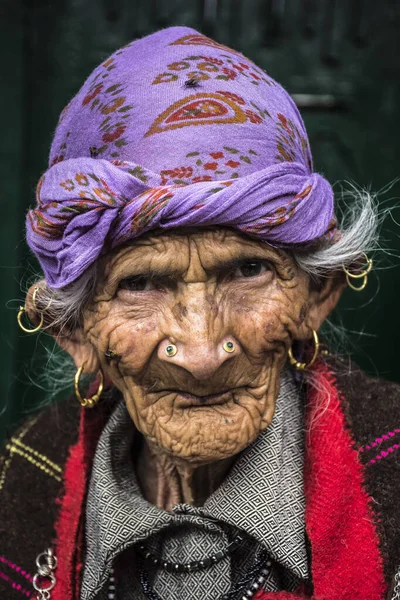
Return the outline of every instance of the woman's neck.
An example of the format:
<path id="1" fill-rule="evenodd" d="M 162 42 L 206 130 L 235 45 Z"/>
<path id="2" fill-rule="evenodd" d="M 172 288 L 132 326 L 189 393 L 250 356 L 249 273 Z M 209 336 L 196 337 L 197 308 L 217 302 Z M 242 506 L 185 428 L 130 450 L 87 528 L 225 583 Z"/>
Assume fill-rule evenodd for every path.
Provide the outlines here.
<path id="1" fill-rule="evenodd" d="M 180 460 L 177 460 L 161 451 L 154 444 L 146 442 L 143 438 L 140 450 L 135 457 L 135 467 L 139 485 L 146 500 L 160 508 L 171 511 L 175 505 L 182 503 L 190 504 L 196 506 L 201 506 L 210 495 L 217 489 L 228 473 L 236 457 L 204 465 L 198 465 Z"/>

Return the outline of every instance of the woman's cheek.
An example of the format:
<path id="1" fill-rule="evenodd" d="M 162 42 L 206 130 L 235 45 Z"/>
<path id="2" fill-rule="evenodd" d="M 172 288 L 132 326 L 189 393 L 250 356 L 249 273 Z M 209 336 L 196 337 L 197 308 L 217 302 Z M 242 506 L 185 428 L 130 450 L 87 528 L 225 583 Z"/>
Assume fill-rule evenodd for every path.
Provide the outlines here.
<path id="1" fill-rule="evenodd" d="M 253 310 L 249 312 L 237 311 L 232 320 L 235 325 L 235 329 L 239 340 L 243 345 L 247 347 L 252 354 L 257 355 L 270 352 L 276 349 L 278 345 L 287 344 L 290 337 L 291 324 L 293 324 L 293 318 L 292 311 L 286 297 L 282 296 L 273 298 L 260 300 L 254 304 Z"/>

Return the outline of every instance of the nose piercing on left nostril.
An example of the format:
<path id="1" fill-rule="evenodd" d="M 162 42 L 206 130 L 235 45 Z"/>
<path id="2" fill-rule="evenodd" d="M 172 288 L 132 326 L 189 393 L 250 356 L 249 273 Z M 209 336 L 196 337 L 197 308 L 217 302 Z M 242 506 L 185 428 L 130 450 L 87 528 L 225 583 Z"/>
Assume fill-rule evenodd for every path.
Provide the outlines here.
<path id="1" fill-rule="evenodd" d="M 165 348 L 165 352 L 168 357 L 172 357 L 176 355 L 177 353 L 177 348 L 175 344 L 170 344 Z"/>
<path id="2" fill-rule="evenodd" d="M 223 348 L 226 352 L 230 353 L 234 352 L 235 348 L 233 342 L 229 341 L 227 341 L 223 343 Z"/>
<path id="3" fill-rule="evenodd" d="M 106 361 L 109 365 L 111 361 L 116 359 L 120 359 L 122 357 L 110 349 L 106 349 L 108 350 L 104 353 L 104 356 L 106 360 Z"/>

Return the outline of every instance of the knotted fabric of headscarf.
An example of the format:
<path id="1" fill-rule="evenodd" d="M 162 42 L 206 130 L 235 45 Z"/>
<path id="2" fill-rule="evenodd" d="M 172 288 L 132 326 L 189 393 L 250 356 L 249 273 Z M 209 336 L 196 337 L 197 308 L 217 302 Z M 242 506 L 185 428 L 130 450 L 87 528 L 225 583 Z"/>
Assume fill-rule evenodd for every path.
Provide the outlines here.
<path id="1" fill-rule="evenodd" d="M 51 151 L 51 165 L 38 183 L 37 206 L 27 214 L 27 241 L 42 265 L 48 285 L 59 288 L 72 283 L 105 252 L 150 230 L 185 227 L 222 226 L 230 227 L 280 247 L 309 243 L 332 235 L 335 227 L 332 187 L 322 176 L 312 172 L 311 157 L 303 123 L 295 105 L 286 92 L 248 59 L 191 29 L 176 27 L 164 30 L 128 45 L 96 69 L 80 91 L 62 113 Z M 189 78 L 201 87 L 198 93 L 186 85 Z"/>

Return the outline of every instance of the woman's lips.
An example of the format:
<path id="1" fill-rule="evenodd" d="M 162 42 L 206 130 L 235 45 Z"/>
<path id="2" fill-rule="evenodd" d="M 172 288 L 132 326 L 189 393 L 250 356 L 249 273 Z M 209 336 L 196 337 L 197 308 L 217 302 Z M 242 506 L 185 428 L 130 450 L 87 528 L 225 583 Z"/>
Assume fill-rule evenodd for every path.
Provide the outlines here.
<path id="1" fill-rule="evenodd" d="M 187 392 L 183 392 L 177 391 L 176 393 L 179 398 L 178 405 L 180 408 L 193 407 L 197 407 L 219 405 L 223 404 L 229 401 L 232 397 L 232 389 L 227 391 L 221 392 L 214 394 L 202 396 L 198 396 Z"/>
<path id="2" fill-rule="evenodd" d="M 175 408 L 188 408 L 221 405 L 230 402 L 236 402 L 235 397 L 237 391 L 245 389 L 245 385 L 238 387 L 233 387 L 211 394 L 201 395 L 190 392 L 186 390 L 169 388 L 165 388 L 156 390 L 151 390 L 152 394 L 156 394 L 157 402 L 172 395 Z"/>

